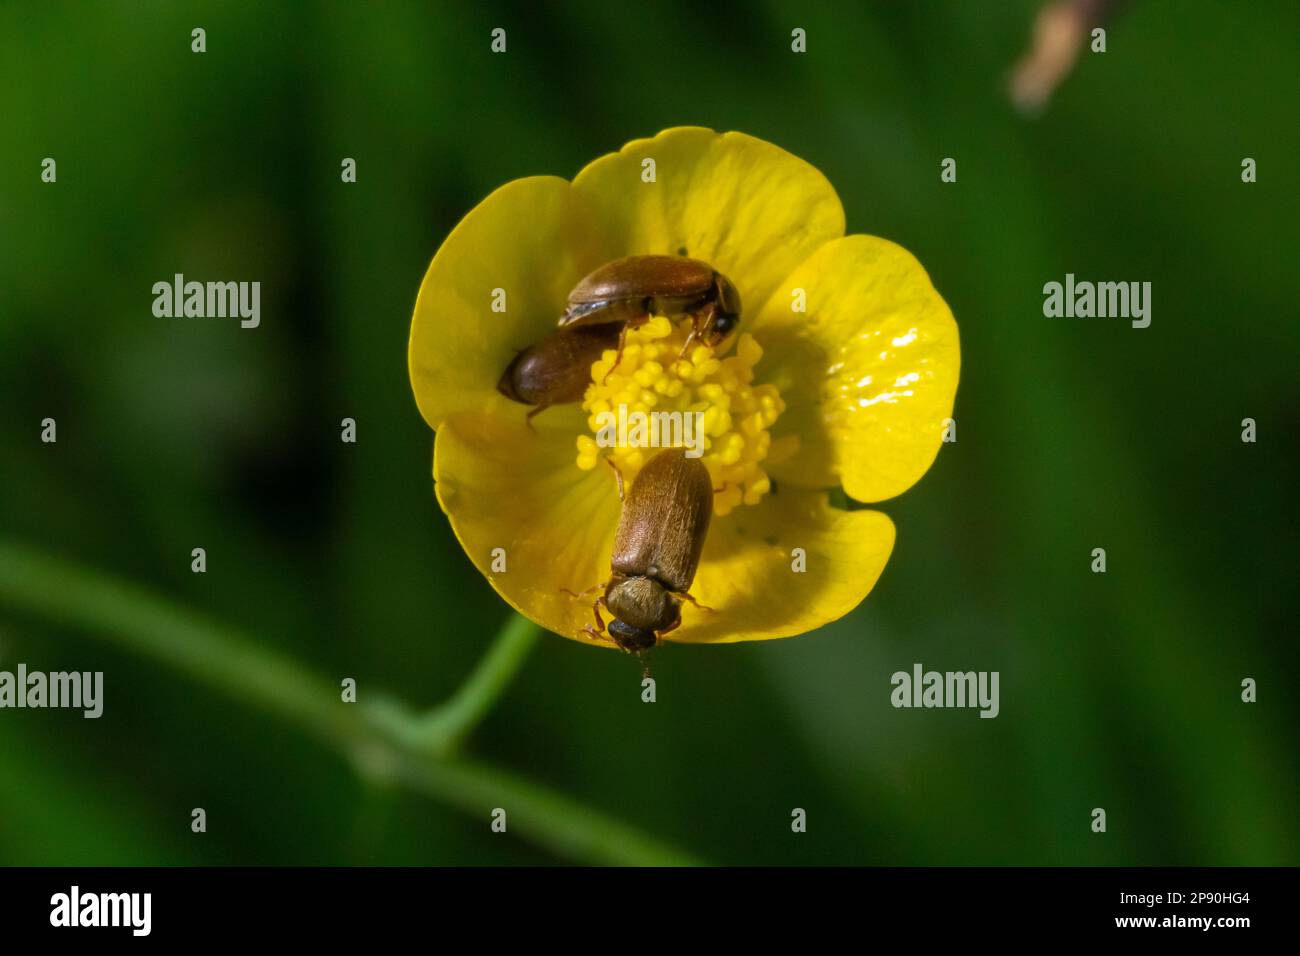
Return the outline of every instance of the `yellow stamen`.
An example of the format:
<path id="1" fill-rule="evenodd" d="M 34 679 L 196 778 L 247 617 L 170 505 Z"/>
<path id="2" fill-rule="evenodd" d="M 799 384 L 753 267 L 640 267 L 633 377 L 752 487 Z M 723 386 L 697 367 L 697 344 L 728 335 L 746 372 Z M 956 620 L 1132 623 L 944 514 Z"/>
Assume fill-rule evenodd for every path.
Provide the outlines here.
<path id="1" fill-rule="evenodd" d="M 753 385 L 754 367 L 764 353 L 752 336 L 742 333 L 734 354 L 720 359 L 705 345 L 695 345 L 685 357 L 678 357 L 691 324 L 657 316 L 640 328 L 628 331 L 621 359 L 614 365 L 617 352 L 608 349 L 592 368 L 593 383 L 588 387 L 583 403 L 591 433 L 577 436 L 577 466 L 590 471 L 605 457 L 615 463 L 629 487 L 642 466 L 663 447 L 702 448 L 702 460 L 713 480 L 715 513 L 723 516 L 738 506 L 756 504 L 770 491 L 771 481 L 761 466 L 772 446 L 769 430 L 785 407 L 777 388 L 772 384 Z M 637 434 L 638 419 L 649 427 Z M 621 430 L 611 426 L 620 421 L 630 426 Z M 665 412 L 679 414 L 659 418 Z"/>

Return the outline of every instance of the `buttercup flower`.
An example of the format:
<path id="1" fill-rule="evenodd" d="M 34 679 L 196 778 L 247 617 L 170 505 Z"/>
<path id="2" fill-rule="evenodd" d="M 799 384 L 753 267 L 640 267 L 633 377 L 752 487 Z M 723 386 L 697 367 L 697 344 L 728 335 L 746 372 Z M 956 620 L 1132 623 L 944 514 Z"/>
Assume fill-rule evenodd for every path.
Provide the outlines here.
<path id="1" fill-rule="evenodd" d="M 893 548 L 894 524 L 880 511 L 836 509 L 828 493 L 839 486 L 856 502 L 881 502 L 910 488 L 935 460 L 953 404 L 960 365 L 957 329 L 950 311 L 913 255 L 885 239 L 844 233 L 844 213 L 833 187 L 818 170 L 776 146 L 743 134 L 682 126 L 593 161 L 572 181 L 541 175 L 507 183 L 469 212 L 442 244 L 423 279 L 412 321 L 408 366 L 419 410 L 436 433 L 433 469 L 437 499 L 470 558 L 508 604 L 547 629 L 577 640 L 609 646 L 582 630 L 592 622 L 591 605 L 567 595 L 607 580 L 620 503 L 611 461 L 629 484 L 657 448 L 606 447 L 597 438 L 614 410 L 699 412 L 703 423 L 703 461 L 715 485 L 714 515 L 691 594 L 713 611 L 683 605 L 681 625 L 664 640 L 714 644 L 803 634 L 849 613 L 875 585 Z M 527 407 L 504 398 L 495 386 L 516 353 L 553 332 L 572 288 L 595 268 L 626 255 L 685 255 L 708 263 L 735 284 L 743 306 L 739 332 L 715 354 L 702 344 L 680 353 L 691 322 L 662 316 L 629 331 L 622 356 L 607 350 L 581 403 L 549 407 L 526 425 Z"/>

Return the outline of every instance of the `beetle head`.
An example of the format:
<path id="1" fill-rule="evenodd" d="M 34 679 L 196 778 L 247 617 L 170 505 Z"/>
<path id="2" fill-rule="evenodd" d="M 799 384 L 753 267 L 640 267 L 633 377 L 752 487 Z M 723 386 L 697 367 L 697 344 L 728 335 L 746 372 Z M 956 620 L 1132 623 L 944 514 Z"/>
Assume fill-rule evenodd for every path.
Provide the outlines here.
<path id="1" fill-rule="evenodd" d="M 653 648 L 658 641 L 654 631 L 633 627 L 616 618 L 608 624 L 608 631 L 617 646 L 628 653 L 638 653 Z"/>
<path id="2" fill-rule="evenodd" d="M 738 291 L 727 277 L 719 273 L 716 276 L 716 301 L 713 314 L 705 333 L 706 340 L 714 345 L 723 341 L 739 325 L 741 310 L 741 299 Z"/>

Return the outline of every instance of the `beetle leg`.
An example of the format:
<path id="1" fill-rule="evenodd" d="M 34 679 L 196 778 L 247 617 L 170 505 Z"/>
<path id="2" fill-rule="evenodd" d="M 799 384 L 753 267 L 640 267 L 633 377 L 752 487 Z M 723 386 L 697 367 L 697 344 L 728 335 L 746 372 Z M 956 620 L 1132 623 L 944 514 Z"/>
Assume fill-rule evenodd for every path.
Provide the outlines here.
<path id="1" fill-rule="evenodd" d="M 536 432 L 531 420 L 549 407 L 547 403 L 543 402 L 532 409 L 526 414 L 525 422 L 530 431 Z"/>
<path id="2" fill-rule="evenodd" d="M 605 461 L 613 470 L 616 478 L 619 497 L 622 502 L 625 497 L 624 493 L 625 489 L 623 476 L 621 471 L 611 458 L 606 458 Z"/>
<path id="3" fill-rule="evenodd" d="M 685 358 L 692 345 L 698 336 L 698 331 L 692 319 L 692 328 L 690 332 L 687 336 L 679 352 L 678 359 Z"/>
<path id="4" fill-rule="evenodd" d="M 607 372 L 602 380 L 603 385 L 605 383 L 621 361 L 628 329 L 631 322 L 624 324 L 620 330 L 615 361 Z"/>
<path id="5" fill-rule="evenodd" d="M 590 624 L 584 625 L 581 632 L 590 635 L 593 639 L 605 642 L 613 640 L 609 635 L 605 633 L 605 625 L 599 613 L 598 607 L 604 602 L 603 596 L 598 598 L 592 605 L 592 610 L 595 621 L 595 628 Z"/>
<path id="6" fill-rule="evenodd" d="M 710 302 L 707 306 L 691 314 L 692 327 L 679 353 L 679 358 L 684 358 L 695 341 L 703 338 L 704 331 L 712 319 L 717 306 Z"/>
<path id="7" fill-rule="evenodd" d="M 672 592 L 673 596 L 687 601 L 699 609 L 710 612 L 715 612 L 716 609 L 700 604 L 697 599 L 684 590 L 683 592 Z M 681 623 L 679 619 L 678 624 Z"/>
<path id="8" fill-rule="evenodd" d="M 588 588 L 581 592 L 574 592 L 565 588 L 558 589 L 563 593 L 575 599 L 581 598 L 605 587 L 605 583 L 601 583 Z"/>

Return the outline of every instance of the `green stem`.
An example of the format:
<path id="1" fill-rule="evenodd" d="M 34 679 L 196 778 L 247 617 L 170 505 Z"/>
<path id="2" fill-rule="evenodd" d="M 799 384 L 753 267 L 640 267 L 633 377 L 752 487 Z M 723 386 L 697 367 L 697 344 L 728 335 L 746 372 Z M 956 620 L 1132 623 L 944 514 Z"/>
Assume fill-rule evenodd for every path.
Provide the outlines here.
<path id="1" fill-rule="evenodd" d="M 282 717 L 350 757 L 361 771 L 397 782 L 477 816 L 486 827 L 493 808 L 506 809 L 508 829 L 562 856 L 586 862 L 631 865 L 690 865 L 697 861 L 680 851 L 523 776 L 475 761 L 446 757 L 499 696 L 537 638 L 536 627 L 520 619 L 509 622 L 485 660 L 447 704 L 422 717 L 381 696 L 368 705 L 342 703 L 340 688 L 282 655 L 135 586 L 14 544 L 0 542 L 0 605 L 82 629 L 173 668 L 215 688 Z"/>
<path id="2" fill-rule="evenodd" d="M 317 736 L 339 743 L 355 740 L 361 721 L 355 709 L 341 705 L 340 691 L 281 655 L 130 584 L 80 568 L 20 546 L 0 542 L 0 602 L 60 624 L 86 630 L 274 712 Z"/>
<path id="3" fill-rule="evenodd" d="M 507 832 L 519 832 L 536 844 L 562 857 L 594 864 L 645 866 L 699 866 L 701 862 L 684 852 L 554 790 L 545 789 L 515 773 L 459 758 L 450 761 L 406 762 L 396 768 L 396 778 L 414 790 L 457 806 L 486 824 L 495 808 L 507 810 Z"/>
<path id="4" fill-rule="evenodd" d="M 536 644 L 542 632 L 536 624 L 521 615 L 514 614 L 501 629 L 492 647 L 451 698 L 422 717 L 418 725 L 419 740 L 414 742 L 436 753 L 448 754 L 456 751 L 476 725 L 481 722 L 507 687 Z"/>

